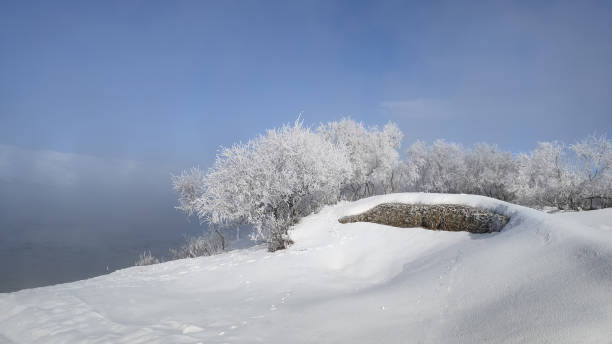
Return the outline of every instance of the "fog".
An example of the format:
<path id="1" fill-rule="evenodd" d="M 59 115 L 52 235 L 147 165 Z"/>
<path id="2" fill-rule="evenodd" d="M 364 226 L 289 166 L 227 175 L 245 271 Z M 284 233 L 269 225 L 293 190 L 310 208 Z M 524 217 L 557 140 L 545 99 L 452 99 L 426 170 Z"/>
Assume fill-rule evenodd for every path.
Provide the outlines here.
<path id="1" fill-rule="evenodd" d="M 183 244 L 185 235 L 200 234 L 204 228 L 194 219 L 188 221 L 185 215 L 174 209 L 177 201 L 170 184 L 170 174 L 179 172 L 181 167 L 174 167 L 167 164 L 106 159 L 92 156 L 19 148 L 0 144 L 0 246 L 0 292 L 72 281 L 107 273 L 133 264 L 140 252 L 150 249 L 154 255 L 167 256 L 168 249 Z"/>

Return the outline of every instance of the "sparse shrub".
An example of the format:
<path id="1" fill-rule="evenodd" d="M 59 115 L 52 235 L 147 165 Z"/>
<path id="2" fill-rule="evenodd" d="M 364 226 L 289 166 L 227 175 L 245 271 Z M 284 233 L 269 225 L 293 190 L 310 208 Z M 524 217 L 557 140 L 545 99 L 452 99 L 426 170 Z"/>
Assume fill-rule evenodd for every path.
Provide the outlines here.
<path id="1" fill-rule="evenodd" d="M 170 249 L 171 259 L 193 258 L 203 256 L 209 256 L 221 253 L 226 249 L 224 239 L 220 234 L 213 232 L 212 234 L 188 238 L 187 243 L 184 245 L 176 249 Z"/>
<path id="2" fill-rule="evenodd" d="M 148 250 L 141 253 L 138 258 L 134 264 L 136 266 L 142 266 L 156 264 L 160 263 L 160 260 L 152 255 L 150 250 Z"/>

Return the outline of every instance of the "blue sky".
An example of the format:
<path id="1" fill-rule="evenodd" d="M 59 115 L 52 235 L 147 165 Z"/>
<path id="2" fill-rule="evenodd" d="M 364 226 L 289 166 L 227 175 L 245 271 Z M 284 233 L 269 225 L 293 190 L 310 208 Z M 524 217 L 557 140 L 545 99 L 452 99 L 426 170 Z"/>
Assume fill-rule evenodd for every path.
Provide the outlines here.
<path id="1" fill-rule="evenodd" d="M 538 140 L 560 139 L 569 143 L 594 131 L 609 133 L 612 126 L 612 12 L 610 2 L 584 1 L 447 2 L 369 1 L 49 1 L 4 1 L 0 6 L 0 144 L 116 158 L 175 161 L 179 164 L 210 163 L 218 146 L 249 139 L 265 129 L 293 121 L 300 111 L 309 125 L 348 116 L 374 125 L 391 120 L 397 122 L 406 135 L 405 143 L 438 138 L 469 144 L 483 140 L 516 152 L 531 149 Z"/>

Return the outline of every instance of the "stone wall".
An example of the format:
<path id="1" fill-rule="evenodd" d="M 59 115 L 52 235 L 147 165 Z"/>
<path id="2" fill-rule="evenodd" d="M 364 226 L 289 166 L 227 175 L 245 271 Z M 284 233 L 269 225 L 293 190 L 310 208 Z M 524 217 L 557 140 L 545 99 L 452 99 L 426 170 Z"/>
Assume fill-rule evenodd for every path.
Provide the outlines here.
<path id="1" fill-rule="evenodd" d="M 339 219 L 339 223 L 368 222 L 404 228 L 419 227 L 434 230 L 457 231 L 465 231 L 473 233 L 481 233 L 498 232 L 508 223 L 509 218 L 503 215 L 497 214 L 488 210 L 468 206 L 451 204 L 424 205 L 420 204 L 388 203 L 383 203 L 361 214 L 343 217 Z"/>

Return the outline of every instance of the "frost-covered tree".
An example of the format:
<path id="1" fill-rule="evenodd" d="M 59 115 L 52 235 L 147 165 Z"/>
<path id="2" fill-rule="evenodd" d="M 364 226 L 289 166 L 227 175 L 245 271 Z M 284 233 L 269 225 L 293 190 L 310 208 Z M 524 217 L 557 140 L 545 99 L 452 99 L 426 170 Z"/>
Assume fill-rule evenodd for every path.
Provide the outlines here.
<path id="1" fill-rule="evenodd" d="M 459 193 L 465 191 L 467 182 L 466 177 L 467 169 L 465 161 L 465 151 L 462 146 L 454 143 L 449 143 L 443 140 L 436 140 L 431 146 L 427 146 L 424 142 L 418 141 L 409 148 L 407 154 L 407 161 L 404 167 L 406 176 L 405 180 L 409 181 L 409 185 L 404 186 L 404 189 L 415 191 L 450 193 Z"/>
<path id="2" fill-rule="evenodd" d="M 550 206 L 567 209 L 606 207 L 612 202 L 612 143 L 604 136 L 592 136 L 571 146 L 571 149 L 559 142 L 540 142 L 532 152 L 515 156 L 508 152 L 503 152 L 493 145 L 479 144 L 469 151 L 459 144 L 438 140 L 431 145 L 418 141 L 409 147 L 406 160 L 399 163 L 397 176 L 402 191 L 479 194 L 507 201 L 515 201 L 524 205 L 540 208 Z"/>
<path id="3" fill-rule="evenodd" d="M 332 144 L 297 121 L 294 125 L 272 130 L 245 144 L 237 144 L 229 148 L 225 148 L 218 154 L 213 167 L 205 174 L 196 168 L 173 178 L 174 187 L 179 194 L 179 208 L 189 214 L 195 214 L 203 221 L 215 226 L 224 226 L 247 223 L 255 226 L 254 239 L 267 241 L 270 250 L 282 249 L 287 243 L 286 232 L 299 218 L 317 210 L 321 205 L 334 203 L 338 200 L 341 188 L 351 179 L 353 168 L 344 147 Z"/>
<path id="4" fill-rule="evenodd" d="M 572 171 L 568 162 L 565 146 L 557 141 L 552 142 L 539 142 L 535 150 L 528 154 L 521 154 L 518 158 L 519 171 L 517 181 L 517 193 L 519 197 L 519 203 L 535 207 L 554 206 L 560 208 L 576 208 L 579 202 L 578 189 L 577 185 L 578 181 L 576 174 Z"/>
<path id="5" fill-rule="evenodd" d="M 352 168 L 352 178 L 343 191 L 352 200 L 373 195 L 379 193 L 395 192 L 396 186 L 396 172 L 399 162 L 399 154 L 397 150 L 400 146 L 403 134 L 396 125 L 390 122 L 384 126 L 382 130 L 375 127 L 366 128 L 363 123 L 348 119 L 342 119 L 341 121 L 328 123 L 319 127 L 318 132 L 324 139 L 339 147 L 343 151 L 347 152 Z"/>
<path id="6" fill-rule="evenodd" d="M 199 167 L 193 167 L 188 171 L 183 171 L 181 175 L 172 177 L 172 181 L 174 190 L 177 191 L 179 198 L 179 205 L 177 208 L 186 212 L 188 216 L 191 216 L 198 211 L 194 203 L 204 192 L 206 183 L 205 174 L 201 171 Z"/>
<path id="7" fill-rule="evenodd" d="M 482 143 L 475 146 L 474 149 L 465 154 L 466 175 L 465 176 L 466 184 L 463 192 L 482 195 L 495 198 L 506 201 L 510 201 L 515 198 L 515 194 L 514 190 L 518 172 L 518 166 L 511 153 L 501 151 L 497 146 Z"/>
<path id="8" fill-rule="evenodd" d="M 377 167 L 374 171 L 373 176 L 373 180 L 384 188 L 384 193 L 396 192 L 398 188 L 398 183 L 396 175 L 398 172 L 400 163 L 398 150 L 401 146 L 401 142 L 403 138 L 403 134 L 397 125 L 389 121 L 378 134 L 374 136 L 378 150 Z"/>
<path id="9" fill-rule="evenodd" d="M 577 172 L 581 178 L 581 182 L 580 186 L 583 199 L 591 210 L 594 206 L 593 202 L 600 202 L 605 207 L 612 198 L 612 142 L 604 135 L 599 136 L 591 135 L 577 143 L 570 146 L 571 150 L 575 153 L 578 160 Z"/>

